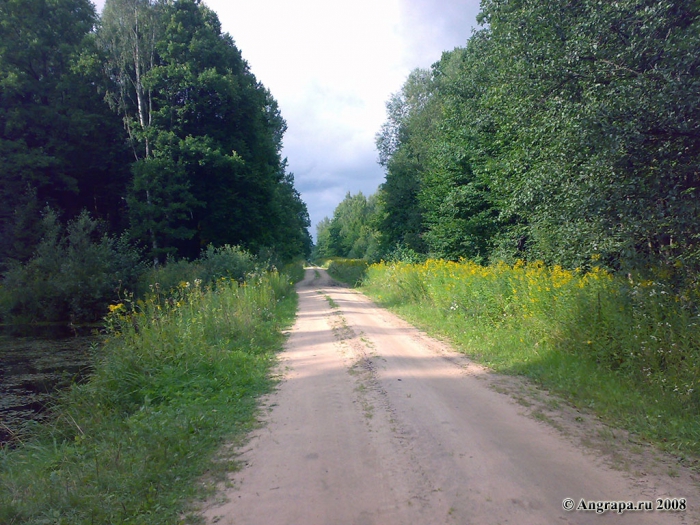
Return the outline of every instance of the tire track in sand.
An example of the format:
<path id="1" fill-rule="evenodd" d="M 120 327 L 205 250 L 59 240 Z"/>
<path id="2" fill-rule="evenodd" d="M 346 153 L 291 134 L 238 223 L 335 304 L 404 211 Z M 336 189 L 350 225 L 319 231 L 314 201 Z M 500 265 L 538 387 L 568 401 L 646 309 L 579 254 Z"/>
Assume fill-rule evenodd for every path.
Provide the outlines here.
<path id="1" fill-rule="evenodd" d="M 239 453 L 243 468 L 231 476 L 232 487 L 225 490 L 225 502 L 211 502 L 203 513 L 208 523 L 244 525 L 541 524 L 627 523 L 631 524 L 696 523 L 697 488 L 683 476 L 674 479 L 649 473 L 639 476 L 611 469 L 606 456 L 584 448 L 551 426 L 525 415 L 523 405 L 489 387 L 505 380 L 494 376 L 374 304 L 359 293 L 335 284 L 322 269 L 310 269 L 298 287 L 301 307 L 279 364 L 284 379 L 269 400 L 265 421 Z M 589 512 L 565 512 L 562 507 L 563 498 L 633 501 L 667 496 L 688 498 L 691 509 L 685 513 L 637 512 L 599 515 Z"/>

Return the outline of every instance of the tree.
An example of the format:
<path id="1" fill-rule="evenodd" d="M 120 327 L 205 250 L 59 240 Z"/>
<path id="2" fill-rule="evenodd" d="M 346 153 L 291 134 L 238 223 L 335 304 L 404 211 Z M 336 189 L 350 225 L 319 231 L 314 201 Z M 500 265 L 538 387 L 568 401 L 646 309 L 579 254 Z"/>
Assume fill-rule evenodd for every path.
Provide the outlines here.
<path id="1" fill-rule="evenodd" d="M 314 259 L 320 259 L 332 257 L 336 255 L 333 251 L 331 247 L 332 242 L 330 228 L 331 219 L 328 217 L 324 217 L 323 220 L 316 225 L 316 242 L 314 247 L 313 256 Z"/>
<path id="2" fill-rule="evenodd" d="M 204 246 L 240 245 L 255 252 L 264 248 L 289 253 L 293 246 L 301 255 L 308 247 L 308 218 L 304 219 L 305 209 L 293 187 L 293 178 L 287 175 L 280 154 L 286 124 L 272 95 L 255 78 L 229 35 L 222 33 L 217 15 L 197 1 L 154 2 L 143 0 L 108 0 L 100 41 L 110 53 L 110 73 L 113 80 L 113 107 L 121 112 L 130 135 L 134 153 L 133 181 L 128 198 L 133 234 L 149 245 L 151 255 L 157 260 L 167 252 L 195 258 Z M 290 212 L 290 217 L 279 218 L 287 234 L 283 237 L 269 219 Z"/>
<path id="3" fill-rule="evenodd" d="M 453 259 L 464 257 L 483 260 L 489 257 L 492 238 L 497 230 L 497 209 L 491 200 L 489 184 L 477 176 L 472 167 L 477 151 L 473 125 L 479 116 L 475 108 L 479 95 L 474 89 L 463 89 L 479 75 L 477 43 L 482 43 L 475 37 L 471 47 L 445 54 L 431 71 L 417 70 L 410 75 L 399 94 L 393 96 L 387 106 L 388 120 L 377 138 L 380 160 L 386 167 L 386 180 L 382 186 L 381 196 L 384 213 L 379 224 L 385 251 L 398 244 L 415 252 Z"/>
<path id="4" fill-rule="evenodd" d="M 273 231 L 274 237 L 272 244 L 281 260 L 292 260 L 299 257 L 307 257 L 311 254 L 312 240 L 309 232 L 310 222 L 307 206 L 294 186 L 294 176 L 290 173 L 286 173 L 281 183 L 277 185 L 275 196 L 273 200 L 274 208 L 271 223 L 276 225 Z"/>
<path id="5" fill-rule="evenodd" d="M 147 76 L 156 65 L 156 46 L 162 36 L 164 11 L 166 4 L 164 0 L 107 0 L 103 10 L 99 34 L 99 40 L 106 55 L 105 69 L 112 82 L 112 89 L 107 93 L 109 102 L 117 113 L 121 115 L 130 138 L 134 156 L 136 160 L 149 157 L 151 153 L 150 137 L 148 132 L 152 122 L 152 91 L 147 84 Z"/>
<path id="6" fill-rule="evenodd" d="M 149 85 L 153 90 L 153 133 L 167 133 L 177 161 L 184 166 L 193 197 L 204 205 L 193 209 L 188 224 L 195 233 L 190 243 L 180 243 L 181 252 L 188 255 L 196 255 L 201 247 L 209 243 L 242 245 L 254 251 L 273 245 L 277 239 L 269 219 L 282 205 L 275 198 L 286 199 L 292 196 L 282 190 L 281 185 L 289 184 L 280 155 L 281 141 L 286 125 L 272 96 L 255 78 L 230 37 L 222 33 L 218 19 L 212 11 L 190 0 L 180 0 L 168 8 L 163 36 L 157 47 L 160 64 L 149 73 Z"/>
<path id="7" fill-rule="evenodd" d="M 379 259 L 380 252 L 378 235 L 376 224 L 380 206 L 377 196 L 373 195 L 367 198 L 360 192 L 354 196 L 348 192 L 343 200 L 335 209 L 332 219 L 325 218 L 322 222 L 317 225 L 317 241 L 315 257 L 335 257 L 362 258 L 373 261 Z"/>
<path id="8" fill-rule="evenodd" d="M 150 163 L 153 154 L 152 137 L 153 104 L 152 91 L 147 84 L 147 76 L 156 64 L 156 47 L 162 32 L 165 2 L 148 0 L 107 0 L 103 12 L 99 34 L 99 41 L 107 58 L 105 68 L 111 81 L 111 88 L 106 95 L 111 107 L 121 116 L 130 140 L 130 145 L 136 162 L 130 196 L 132 226 L 136 235 L 142 238 L 146 233 L 150 241 L 151 255 L 156 263 L 163 250 L 159 243 L 160 238 L 178 229 L 169 223 L 170 214 L 157 210 L 157 202 L 164 202 L 164 198 L 151 194 L 155 190 L 170 182 L 168 177 L 161 178 L 160 185 L 155 185 L 142 178 L 154 173 L 152 169 L 142 168 L 141 165 L 157 166 L 158 162 Z M 174 189 L 183 186 L 175 183 L 175 188 L 170 188 L 164 192 L 170 198 L 179 198 Z M 185 201 L 190 200 L 186 197 L 180 200 Z M 139 204 L 142 198 L 145 204 Z"/>
<path id="9" fill-rule="evenodd" d="M 0 259 L 10 258 L 28 260 L 39 237 L 40 210 L 47 204 L 60 209 L 65 220 L 76 217 L 84 207 L 108 223 L 113 230 L 121 228 L 122 207 L 120 199 L 128 172 L 123 167 L 122 132 L 104 104 L 99 89 L 101 85 L 97 71 L 90 66 L 93 56 L 91 32 L 96 20 L 93 5 L 87 0 L 8 0 L 0 4 L 0 184 Z"/>
<path id="10" fill-rule="evenodd" d="M 700 266 L 700 173 L 700 110 L 695 102 L 700 94 L 700 58 L 690 50 L 700 47 L 700 8 L 693 0 L 672 1 L 630 0 L 609 3 L 587 0 L 574 2 L 485 0 L 479 18 L 485 27 L 473 35 L 465 48 L 446 53 L 430 72 L 427 104 L 408 105 L 400 95 L 389 103 L 389 120 L 379 136 L 380 161 L 387 166 L 387 180 L 383 187 L 387 213 L 382 228 L 388 238 L 399 239 L 410 216 L 420 216 L 420 236 L 432 255 L 445 257 L 541 259 L 570 267 L 587 267 L 594 258 L 615 269 L 646 271 L 654 267 L 657 274 L 680 274 L 693 281 Z"/>
<path id="11" fill-rule="evenodd" d="M 387 118 L 376 138 L 380 164 L 386 168 L 386 180 L 382 186 L 380 195 L 383 211 L 378 227 L 382 233 L 382 241 L 386 250 L 399 243 L 419 252 L 425 252 L 427 248 L 423 239 L 425 229 L 423 215 L 418 198 L 421 188 L 421 177 L 427 158 L 434 124 L 437 120 L 437 106 L 435 102 L 434 84 L 430 70 L 416 69 L 411 73 L 399 92 L 393 95 L 387 103 Z"/>
<path id="12" fill-rule="evenodd" d="M 499 73 L 490 110 L 497 122 L 499 141 L 511 144 L 500 156 L 497 184 L 509 197 L 509 208 L 527 219 L 532 255 L 573 266 L 584 264 L 596 253 L 614 267 L 639 268 L 656 264 L 670 266 L 696 260 L 698 233 L 698 152 L 700 148 L 700 113 L 697 107 L 699 58 L 688 50 L 699 47 L 698 2 L 628 0 L 611 3 L 588 1 L 570 3 L 522 1 L 517 3 L 483 2 L 483 19 L 489 26 Z"/>

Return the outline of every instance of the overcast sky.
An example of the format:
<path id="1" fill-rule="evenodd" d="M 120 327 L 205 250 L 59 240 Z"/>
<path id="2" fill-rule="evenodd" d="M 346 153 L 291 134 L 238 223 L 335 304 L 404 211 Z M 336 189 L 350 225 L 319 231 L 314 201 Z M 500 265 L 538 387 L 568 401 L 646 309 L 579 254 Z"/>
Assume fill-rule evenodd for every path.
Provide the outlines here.
<path id="1" fill-rule="evenodd" d="M 288 126 L 282 154 L 288 158 L 289 169 L 295 176 L 296 185 L 308 207 L 311 219 L 311 233 L 315 236 L 317 223 L 331 214 L 347 192 L 371 195 L 384 180 L 384 172 L 377 162 L 374 138 L 385 118 L 385 103 L 391 94 L 399 90 L 410 71 L 417 67 L 427 68 L 439 59 L 442 52 L 464 45 L 475 27 L 479 0 L 204 0 L 205 4 L 217 13 L 224 31 L 231 35 L 259 81 L 263 83 L 277 100 Z M 96 0 L 97 9 L 101 10 L 105 0 Z"/>

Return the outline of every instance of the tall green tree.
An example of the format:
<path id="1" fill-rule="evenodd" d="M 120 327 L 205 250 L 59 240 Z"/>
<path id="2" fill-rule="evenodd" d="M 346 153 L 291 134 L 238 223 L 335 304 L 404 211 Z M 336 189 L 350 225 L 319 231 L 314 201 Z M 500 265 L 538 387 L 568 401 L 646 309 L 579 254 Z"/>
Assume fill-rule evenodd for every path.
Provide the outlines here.
<path id="1" fill-rule="evenodd" d="M 468 48 L 446 53 L 431 71 L 416 70 L 409 76 L 400 93 L 393 96 L 387 106 L 388 119 L 377 138 L 380 161 L 386 168 L 386 178 L 380 194 L 384 213 L 379 225 L 386 249 L 398 244 L 417 252 L 452 259 L 463 257 L 483 260 L 489 257 L 493 237 L 498 229 L 498 211 L 490 196 L 489 184 L 472 169 L 477 156 L 476 130 L 479 112 L 475 111 L 480 95 L 476 78 L 484 73 L 479 69 L 479 51 L 475 50 L 482 41 L 475 37 Z"/>
<path id="2" fill-rule="evenodd" d="M 343 200 L 335 209 L 332 219 L 325 218 L 322 222 L 317 225 L 317 240 L 315 257 L 334 257 L 363 258 L 374 261 L 379 259 L 380 253 L 379 235 L 376 227 L 377 217 L 381 215 L 379 201 L 376 195 L 366 197 L 359 191 L 355 196 L 348 192 Z"/>
<path id="3" fill-rule="evenodd" d="M 62 211 L 64 221 L 77 216 L 84 207 L 94 216 L 106 221 L 115 230 L 122 227 L 123 205 L 121 199 L 128 174 L 124 166 L 124 148 L 119 125 L 102 101 L 100 70 L 94 67 L 95 55 L 91 32 L 96 21 L 93 5 L 87 0 L 7 0 L 0 3 L 0 237 L 0 259 L 10 258 L 28 260 L 38 240 L 41 211 L 47 204 Z"/>
<path id="4" fill-rule="evenodd" d="M 379 154 L 379 163 L 386 168 L 386 180 L 382 185 L 380 195 L 383 212 L 378 226 L 382 233 L 382 240 L 385 251 L 397 244 L 402 244 L 413 250 L 423 252 L 427 249 L 423 237 L 425 229 L 423 211 L 419 202 L 419 194 L 421 190 L 421 177 L 425 167 L 432 138 L 433 125 L 436 121 L 437 111 L 432 74 L 428 70 L 416 69 L 411 73 L 399 92 L 395 93 L 387 103 L 387 120 L 376 137 L 376 143 Z"/>
<path id="5" fill-rule="evenodd" d="M 274 237 L 270 245 L 274 249 L 281 260 L 290 260 L 300 257 L 308 257 L 311 253 L 313 242 L 309 231 L 310 221 L 307 207 L 294 185 L 294 177 L 292 173 L 285 173 L 283 180 L 276 187 L 276 191 L 273 200 L 273 214 L 270 222 L 275 225 L 273 230 Z"/>
<path id="6" fill-rule="evenodd" d="M 627 0 L 613 3 L 585 1 L 571 3 L 525 1 L 510 3 L 489 0 L 483 3 L 483 19 L 489 26 L 498 74 L 490 111 L 496 122 L 499 140 L 510 145 L 500 156 L 496 182 L 509 197 L 509 208 L 527 219 L 532 255 L 574 266 L 582 264 L 596 252 L 614 267 L 636 268 L 651 265 L 698 264 L 698 167 L 700 151 L 700 111 L 695 101 L 700 93 L 698 48 L 700 44 L 699 5 L 694 1 Z"/>
<path id="7" fill-rule="evenodd" d="M 286 128 L 276 102 L 267 89 L 258 82 L 229 35 L 223 34 L 216 14 L 204 6 L 190 0 L 180 0 L 168 7 L 163 37 L 157 46 L 159 65 L 149 74 L 149 82 L 154 91 L 154 132 L 167 134 L 173 157 L 184 167 L 193 197 L 204 205 L 192 210 L 188 225 L 195 233 L 190 243 L 179 245 L 185 254 L 193 254 L 206 244 L 241 244 L 255 251 L 275 243 L 274 226 L 269 223 L 269 218 L 274 215 L 279 186 L 285 183 L 284 168 L 280 155 L 282 136 Z"/>
<path id="8" fill-rule="evenodd" d="M 222 33 L 220 23 L 215 13 L 195 0 L 156 2 L 145 0 L 107 0 L 100 41 L 111 54 L 110 70 L 113 81 L 113 105 L 123 116 L 132 141 L 134 154 L 133 181 L 128 198 L 133 234 L 146 243 L 156 260 L 166 252 L 194 258 L 207 245 L 237 244 L 256 252 L 265 248 L 286 252 L 308 249 L 308 220 L 305 209 L 293 187 L 280 154 L 286 124 L 272 95 L 257 81 L 229 35 Z M 287 212 L 293 215 L 271 224 L 269 219 Z M 288 229 L 283 237 L 276 229 L 282 225 Z"/>
<path id="9" fill-rule="evenodd" d="M 151 157 L 151 149 L 149 129 L 152 123 L 153 112 L 152 89 L 147 84 L 147 76 L 156 65 L 157 58 L 156 47 L 162 37 L 166 4 L 165 0 L 107 0 L 103 10 L 98 38 L 104 52 L 106 73 L 112 81 L 111 89 L 107 92 L 107 99 L 111 105 L 123 119 L 124 125 L 129 135 L 135 160 Z"/>
<path id="10" fill-rule="evenodd" d="M 465 48 L 446 53 L 432 69 L 435 97 L 439 112 L 431 132 L 431 147 L 426 156 L 419 201 L 423 209 L 425 229 L 424 239 L 432 256 L 454 259 L 464 257 L 479 261 L 487 261 L 491 256 L 494 239 L 501 230 L 500 207 L 492 191 L 487 172 L 482 169 L 485 152 L 490 137 L 487 113 L 482 110 L 484 95 L 492 84 L 488 62 L 484 60 L 488 53 L 489 40 L 482 33 L 475 33 Z"/>
<path id="11" fill-rule="evenodd" d="M 168 252 L 167 244 L 172 237 L 183 238 L 191 237 L 193 233 L 175 224 L 192 199 L 187 186 L 181 179 L 181 169 L 173 165 L 167 152 L 155 152 L 154 148 L 153 113 L 153 93 L 147 79 L 158 61 L 156 47 L 164 33 L 166 2 L 159 0 L 107 0 L 103 11 L 98 39 L 106 58 L 105 68 L 111 84 L 106 96 L 110 105 L 122 118 L 134 159 L 132 170 L 133 177 L 129 195 L 130 219 L 133 236 L 149 243 L 151 255 L 156 263 L 161 255 Z"/>
<path id="12" fill-rule="evenodd" d="M 431 72 L 429 106 L 433 110 L 428 127 L 414 126 L 427 111 L 391 101 L 387 129 L 399 130 L 379 144 L 380 160 L 388 167 L 384 191 L 391 210 L 382 228 L 392 236 L 390 219 L 407 225 L 410 214 L 420 215 L 421 237 L 431 255 L 484 259 L 525 257 L 573 267 L 586 267 L 594 257 L 612 268 L 645 271 L 651 267 L 664 274 L 682 274 L 693 281 L 700 266 L 700 194 L 700 109 L 696 101 L 700 92 L 700 58 L 693 50 L 700 48 L 700 7 L 694 0 L 623 0 L 619 2 L 532 0 L 484 0 L 480 20 L 485 27 L 474 34 L 465 47 L 443 55 Z M 411 211 L 402 210 L 391 199 L 408 205 Z M 411 199 L 401 198 L 408 188 Z"/>

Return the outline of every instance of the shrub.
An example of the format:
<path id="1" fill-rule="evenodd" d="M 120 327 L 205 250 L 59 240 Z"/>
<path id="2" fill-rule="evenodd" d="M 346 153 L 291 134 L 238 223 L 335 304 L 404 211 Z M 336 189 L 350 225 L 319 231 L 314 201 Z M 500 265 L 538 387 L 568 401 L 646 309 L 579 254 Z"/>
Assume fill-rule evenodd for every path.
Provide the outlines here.
<path id="1" fill-rule="evenodd" d="M 216 247 L 209 245 L 203 253 L 201 259 L 203 270 L 201 279 L 205 282 L 215 281 L 223 278 L 236 280 L 243 283 L 248 275 L 254 273 L 258 270 L 258 261 L 256 257 L 239 247 L 227 245 L 220 247 Z"/>
<path id="2" fill-rule="evenodd" d="M 165 264 L 149 268 L 140 275 L 135 291 L 137 297 L 143 298 L 153 293 L 167 293 L 178 288 L 183 283 L 192 283 L 199 281 L 205 286 L 223 279 L 228 281 L 232 280 L 242 283 L 250 276 L 264 270 L 255 256 L 237 246 L 225 245 L 221 247 L 216 247 L 209 245 L 202 253 L 201 257 L 194 261 L 167 259 Z"/>
<path id="3" fill-rule="evenodd" d="M 101 223 L 91 218 L 88 212 L 84 211 L 64 228 L 58 221 L 55 212 L 47 210 L 42 223 L 44 234 L 31 259 L 25 264 L 11 263 L 3 278 L 2 309 L 0 313 L 4 319 L 27 322 L 68 320 L 79 321 L 93 321 L 101 318 L 106 312 L 107 303 L 117 298 L 119 290 L 124 287 L 133 287 L 137 276 L 143 269 L 138 251 L 123 238 L 118 239 L 104 234 Z"/>
<path id="4" fill-rule="evenodd" d="M 368 265 L 367 261 L 363 259 L 342 259 L 338 258 L 330 260 L 328 267 L 328 271 L 331 276 L 336 279 L 352 286 L 355 286 L 361 283 L 365 275 Z"/>

